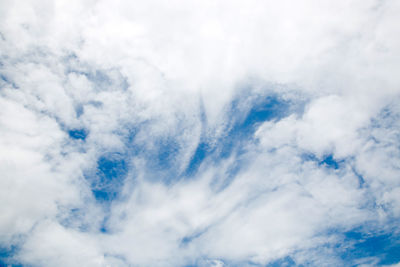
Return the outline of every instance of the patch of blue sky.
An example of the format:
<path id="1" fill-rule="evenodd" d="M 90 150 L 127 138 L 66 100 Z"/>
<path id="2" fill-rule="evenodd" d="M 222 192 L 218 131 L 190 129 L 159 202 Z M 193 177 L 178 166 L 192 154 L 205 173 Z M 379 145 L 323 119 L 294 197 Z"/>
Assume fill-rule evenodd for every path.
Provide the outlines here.
<path id="1" fill-rule="evenodd" d="M 70 138 L 74 139 L 83 140 L 83 142 L 86 138 L 88 134 L 86 130 L 82 128 L 83 129 L 74 129 L 68 130 L 68 134 Z"/>
<path id="2" fill-rule="evenodd" d="M 0 266 L 8 266 L 17 267 L 24 266 L 13 259 L 13 258 L 18 251 L 18 247 L 16 245 L 12 245 L 8 247 L 0 246 Z"/>
<path id="3" fill-rule="evenodd" d="M 378 260 L 378 265 L 388 265 L 400 263 L 400 235 L 392 233 L 375 233 L 367 232 L 367 233 L 355 230 L 353 230 L 344 233 L 345 238 L 341 247 L 345 249 L 340 253 L 340 257 L 351 266 L 355 266 L 358 260 L 366 258 L 373 258 Z"/>
<path id="4" fill-rule="evenodd" d="M 184 176 L 190 176 L 197 172 L 198 169 L 200 165 L 207 156 L 212 152 L 212 148 L 208 143 L 206 140 L 207 120 L 206 112 L 205 111 L 204 104 L 201 100 L 199 108 L 200 110 L 200 116 L 199 116 L 201 124 L 202 129 L 201 138 L 199 144 L 198 144 L 196 149 L 192 156 L 188 165 L 184 173 Z"/>
<path id="5" fill-rule="evenodd" d="M 328 169 L 338 170 L 345 162 L 345 160 L 343 159 L 336 159 L 333 154 L 327 154 L 321 157 L 319 157 L 316 155 L 312 153 L 302 153 L 301 157 L 303 161 L 312 161 L 318 164 L 318 166 L 324 167 Z"/>
<path id="6" fill-rule="evenodd" d="M 166 138 L 160 140 L 156 142 L 157 152 L 156 150 L 156 155 L 151 162 L 155 168 L 162 170 L 170 169 L 171 167 L 175 167 L 176 162 L 175 161 L 178 155 L 180 150 L 179 145 L 174 139 L 170 138 Z"/>
<path id="7" fill-rule="evenodd" d="M 343 162 L 344 161 L 339 161 L 335 159 L 334 158 L 332 154 L 330 154 L 326 156 L 319 162 L 319 165 L 322 165 L 328 168 L 335 169 L 339 169 L 339 166 L 341 162 Z"/>
<path id="8" fill-rule="evenodd" d="M 187 169 L 186 167 L 185 175 L 190 176 L 197 172 L 198 169 L 201 164 L 206 157 L 212 152 L 212 148 L 210 146 L 207 142 L 201 141 L 198 145 L 189 163 Z"/>
<path id="9" fill-rule="evenodd" d="M 266 121 L 282 119 L 290 114 L 290 102 L 281 98 L 277 95 L 271 95 L 262 97 L 249 100 L 248 97 L 238 98 L 233 101 L 227 116 L 231 119 L 225 135 L 219 141 L 219 151 L 221 157 L 228 157 L 232 152 L 235 147 L 243 141 L 247 141 L 252 138 L 255 131 L 260 124 Z M 249 104 L 242 104 L 241 101 L 242 101 Z"/>
<path id="10" fill-rule="evenodd" d="M 186 169 L 185 174 L 189 176 L 195 174 L 202 162 L 208 157 L 212 157 L 215 162 L 227 158 L 235 152 L 240 154 L 244 145 L 252 141 L 254 132 L 261 123 L 271 120 L 278 120 L 289 115 L 292 111 L 290 101 L 282 99 L 277 95 L 271 95 L 258 98 L 247 96 L 240 96 L 233 101 L 228 111 L 227 117 L 229 120 L 222 136 L 217 140 L 211 143 L 207 142 L 207 138 L 203 137 L 195 151 Z"/>
<path id="11" fill-rule="evenodd" d="M 120 153 L 108 153 L 101 156 L 97 161 L 97 169 L 94 177 L 86 177 L 91 183 L 92 191 L 95 197 L 98 201 L 107 202 L 114 200 L 118 195 L 123 184 L 126 176 L 128 172 L 128 165 L 126 161 L 125 155 Z"/>
<path id="12" fill-rule="evenodd" d="M 247 131 L 253 131 L 257 124 L 274 119 L 280 119 L 287 116 L 289 111 L 290 105 L 289 101 L 281 98 L 277 95 L 269 95 L 255 100 L 251 103 L 250 107 L 241 108 L 237 101 L 241 101 L 241 99 L 234 100 L 231 107 L 231 113 L 234 114 L 237 112 L 243 113 L 244 117 L 237 113 L 236 116 L 238 119 L 235 123 L 231 131 L 236 132 L 236 131 L 241 132 L 247 133 Z"/>
<path id="13" fill-rule="evenodd" d="M 344 236 L 340 243 L 328 245 L 339 258 L 342 262 L 343 266 L 360 266 L 361 263 L 373 266 L 380 266 L 391 265 L 400 263 L 400 235 L 393 233 L 383 233 L 365 232 L 355 229 L 350 231 L 341 233 L 335 232 Z M 307 260 L 303 264 L 297 263 L 295 259 L 290 256 L 285 256 L 285 257 L 275 260 L 264 265 L 257 264 L 252 262 L 240 263 L 230 262 L 227 266 L 264 266 L 268 267 L 295 266 L 315 266 L 311 259 L 304 259 Z"/>

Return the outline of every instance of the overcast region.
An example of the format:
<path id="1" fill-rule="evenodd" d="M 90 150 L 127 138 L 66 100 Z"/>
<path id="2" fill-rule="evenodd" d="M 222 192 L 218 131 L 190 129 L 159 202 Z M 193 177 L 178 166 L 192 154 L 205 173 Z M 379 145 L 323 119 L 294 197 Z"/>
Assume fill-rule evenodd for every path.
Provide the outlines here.
<path id="1" fill-rule="evenodd" d="M 245 0 L 193 0 L 147 1 L 103 0 L 1 0 L 0 5 L 0 266 L 270 266 L 400 266 L 400 0 Z"/>

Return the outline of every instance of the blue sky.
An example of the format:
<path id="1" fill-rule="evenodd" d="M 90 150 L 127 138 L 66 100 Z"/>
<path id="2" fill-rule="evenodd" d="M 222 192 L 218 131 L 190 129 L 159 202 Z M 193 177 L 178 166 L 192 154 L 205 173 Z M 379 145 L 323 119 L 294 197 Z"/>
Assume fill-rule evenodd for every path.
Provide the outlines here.
<path id="1" fill-rule="evenodd" d="M 29 2 L 2 1 L 0 8 L 0 266 L 344 266 L 400 266 L 400 98 L 398 16 L 400 5 L 395 1 L 279 1 L 168 1 L 38 1 Z"/>

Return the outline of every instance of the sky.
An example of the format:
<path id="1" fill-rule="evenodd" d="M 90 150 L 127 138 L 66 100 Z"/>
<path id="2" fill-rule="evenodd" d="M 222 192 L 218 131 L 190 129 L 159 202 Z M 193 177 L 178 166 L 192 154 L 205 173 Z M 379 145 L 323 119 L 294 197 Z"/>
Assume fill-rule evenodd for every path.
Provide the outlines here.
<path id="1" fill-rule="evenodd" d="M 180 266 L 184 267 L 261 266 L 377 266 L 400 267 L 400 2 L 395 0 L 280 0 L 129 1 L 125 0 L 29 0 L 23 1 L 1 0 L 0 5 L 0 266 Z"/>

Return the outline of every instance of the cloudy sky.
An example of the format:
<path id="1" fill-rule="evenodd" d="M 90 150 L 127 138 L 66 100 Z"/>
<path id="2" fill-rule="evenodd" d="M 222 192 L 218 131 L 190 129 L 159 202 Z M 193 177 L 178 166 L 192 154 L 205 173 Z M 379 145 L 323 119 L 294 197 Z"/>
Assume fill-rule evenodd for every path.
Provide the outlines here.
<path id="1" fill-rule="evenodd" d="M 86 0 L 0 0 L 0 266 L 335 266 L 400 266 L 400 0 L 279 0 L 126 1 Z"/>

